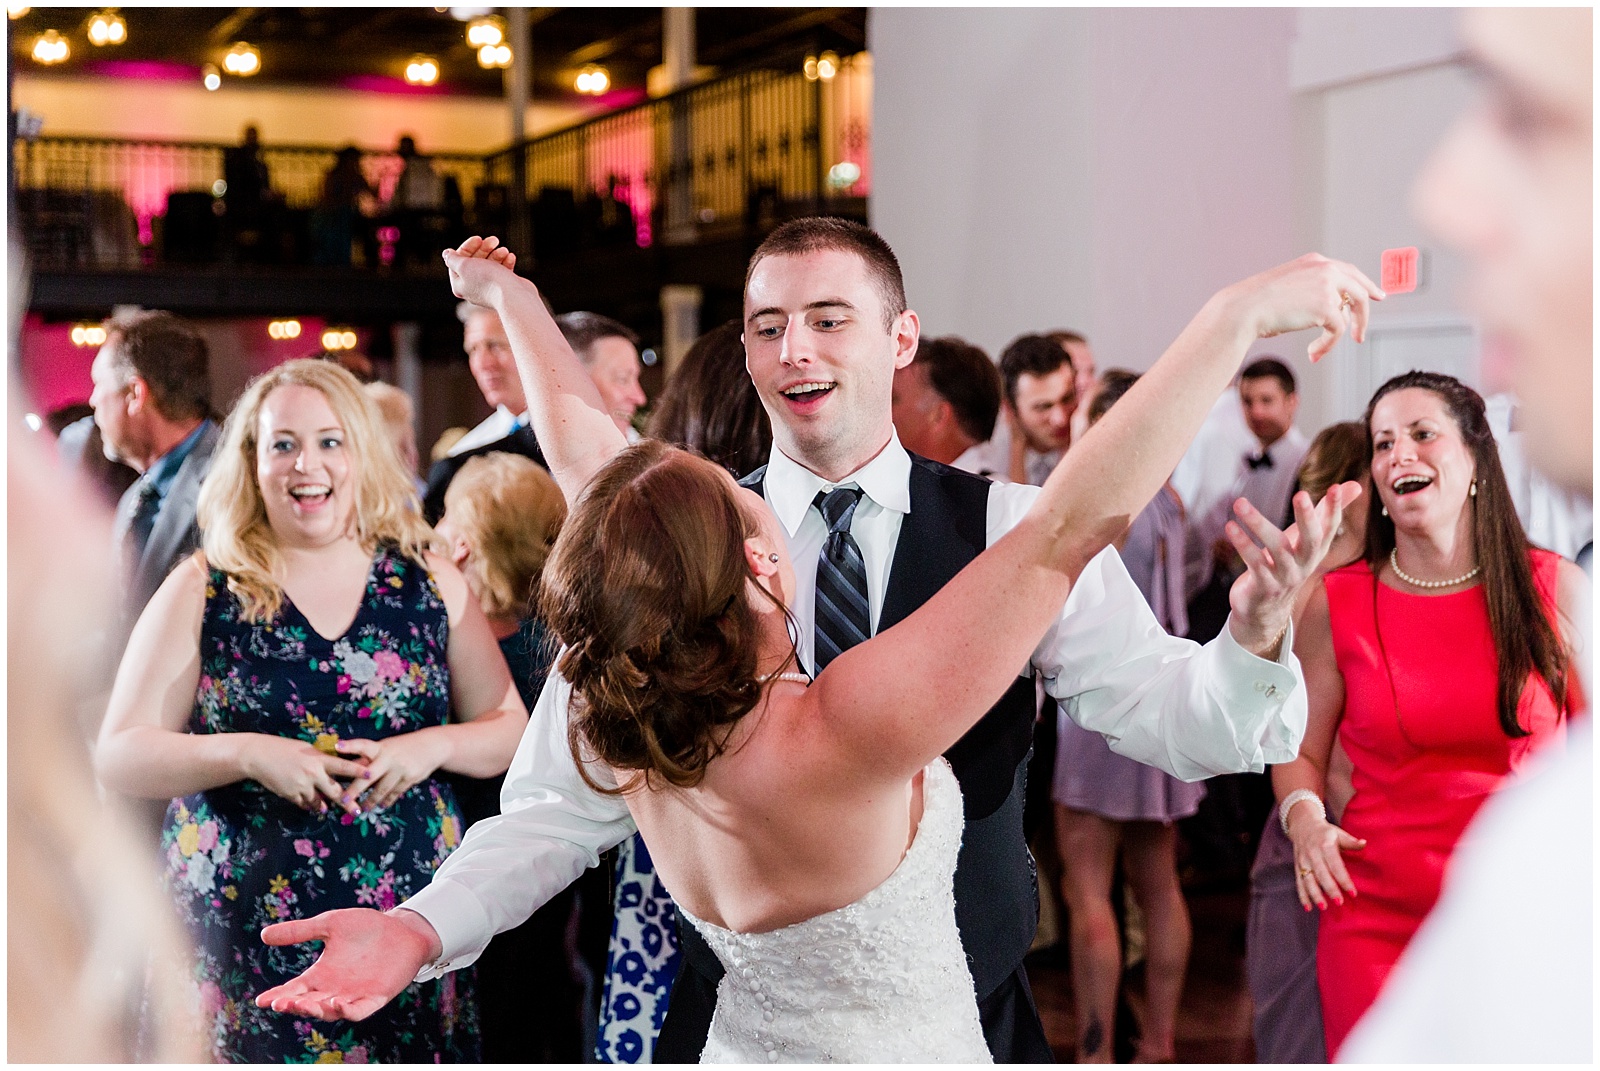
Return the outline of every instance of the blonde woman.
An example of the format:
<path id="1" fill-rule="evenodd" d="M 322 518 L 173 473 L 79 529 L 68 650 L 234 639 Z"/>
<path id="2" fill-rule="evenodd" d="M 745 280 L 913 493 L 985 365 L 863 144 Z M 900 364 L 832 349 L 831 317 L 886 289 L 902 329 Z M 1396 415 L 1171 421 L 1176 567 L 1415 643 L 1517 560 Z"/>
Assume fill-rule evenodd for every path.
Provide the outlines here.
<path id="1" fill-rule="evenodd" d="M 417 890 L 460 840 L 463 824 L 451 791 L 434 776 L 440 770 L 490 777 L 506 770 L 527 717 L 487 623 L 456 567 L 433 552 L 408 479 L 357 379 L 329 361 L 289 361 L 253 381 L 231 415 L 198 505 L 204 551 L 179 566 L 155 595 L 135 628 L 115 684 L 95 762 L 106 786 L 137 797 L 172 798 L 161 835 L 167 883 L 197 948 L 196 977 L 216 1059 L 251 1062 L 467 1060 L 478 1057 L 476 1011 L 469 981 L 413 985 L 394 1005 L 366 1022 L 331 1031 L 255 1007 L 252 997 L 310 965 L 312 955 L 268 949 L 256 936 L 265 924 L 331 909 L 395 906 Z"/>
<path id="2" fill-rule="evenodd" d="M 566 515 L 566 504 L 552 476 L 530 458 L 510 453 L 490 453 L 467 460 L 444 494 L 444 513 L 436 527 L 447 555 L 459 567 L 490 624 L 524 702 L 531 707 L 548 676 L 554 649 L 534 608 L 539 576 Z M 577 884 L 560 892 L 521 925 L 497 935 L 476 962 L 483 1055 L 485 1063 L 575 1063 L 583 1060 L 580 983 L 566 955 L 566 934 L 579 892 Z M 501 778 L 452 777 L 451 782 L 469 826 L 500 813 Z M 528 1008 L 542 1009 L 537 1029 L 528 1027 Z"/>

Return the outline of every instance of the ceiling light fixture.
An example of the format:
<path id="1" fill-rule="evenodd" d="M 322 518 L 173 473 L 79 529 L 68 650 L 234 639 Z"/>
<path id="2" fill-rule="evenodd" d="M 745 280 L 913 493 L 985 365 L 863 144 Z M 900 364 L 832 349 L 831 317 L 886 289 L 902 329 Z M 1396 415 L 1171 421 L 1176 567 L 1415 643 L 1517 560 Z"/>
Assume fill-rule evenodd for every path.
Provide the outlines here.
<path id="1" fill-rule="evenodd" d="M 599 95 L 605 93 L 610 87 L 611 82 L 608 72 L 605 67 L 594 64 L 588 64 L 577 75 L 575 81 L 575 87 L 578 92 L 590 95 Z"/>
<path id="2" fill-rule="evenodd" d="M 824 81 L 829 80 L 836 76 L 841 66 L 840 58 L 834 51 L 825 51 L 818 57 L 817 66 L 817 73 L 819 78 Z"/>
<path id="3" fill-rule="evenodd" d="M 325 351 L 336 352 L 355 349 L 357 342 L 357 337 L 353 330 L 337 328 L 330 328 L 322 333 L 320 341 Z"/>
<path id="4" fill-rule="evenodd" d="M 19 19 L 31 11 L 32 6 L 14 3 L 8 3 L 8 17 L 12 20 Z"/>
<path id="5" fill-rule="evenodd" d="M 222 83 L 221 73 L 215 64 L 207 63 L 202 68 L 202 79 L 205 89 L 209 91 L 217 91 Z"/>
<path id="6" fill-rule="evenodd" d="M 275 340 L 291 340 L 299 337 L 302 331 L 302 326 L 299 320 L 291 319 L 287 320 L 273 321 L 268 325 L 268 336 Z"/>
<path id="7" fill-rule="evenodd" d="M 440 73 L 440 68 L 438 62 L 429 56 L 422 54 L 416 54 L 408 63 L 405 70 L 405 79 L 407 83 L 412 85 L 431 86 L 437 83 Z"/>
<path id="8" fill-rule="evenodd" d="M 91 44 L 100 47 L 108 45 L 118 45 L 124 43 L 127 37 L 126 21 L 113 9 L 108 9 L 92 15 L 87 26 L 86 34 Z"/>
<path id="9" fill-rule="evenodd" d="M 478 51 L 478 61 L 481 67 L 488 69 L 505 68 L 511 65 L 513 58 L 511 47 L 503 44 L 483 44 Z"/>
<path id="10" fill-rule="evenodd" d="M 256 47 L 241 40 L 233 45 L 223 59 L 223 68 L 227 73 L 242 77 L 251 76 L 259 72 L 261 66 L 260 53 Z"/>
<path id="11" fill-rule="evenodd" d="M 41 64 L 52 65 L 63 62 L 69 58 L 70 50 L 68 43 L 55 29 L 48 29 L 35 40 L 32 49 L 32 58 Z"/>
<path id="12" fill-rule="evenodd" d="M 472 47 L 481 49 L 485 46 L 499 46 L 505 41 L 506 25 L 502 18 L 492 15 L 487 15 L 472 20 L 468 25 L 466 33 L 466 40 Z"/>
<path id="13" fill-rule="evenodd" d="M 70 337 L 73 344 L 80 347 L 97 346 L 103 345 L 107 338 L 107 332 L 102 325 L 96 323 L 77 324 L 71 329 Z"/>

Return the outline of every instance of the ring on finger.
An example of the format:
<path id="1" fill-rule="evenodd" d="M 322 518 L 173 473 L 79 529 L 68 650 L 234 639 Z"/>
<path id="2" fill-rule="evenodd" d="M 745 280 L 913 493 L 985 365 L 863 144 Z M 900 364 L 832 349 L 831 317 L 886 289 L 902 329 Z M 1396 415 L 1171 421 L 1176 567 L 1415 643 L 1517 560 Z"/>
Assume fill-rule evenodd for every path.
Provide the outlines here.
<path id="1" fill-rule="evenodd" d="M 1341 311 L 1347 310 L 1353 307 L 1356 303 L 1356 299 L 1347 291 L 1341 291 L 1341 301 L 1339 307 Z"/>
<path id="2" fill-rule="evenodd" d="M 1298 875 L 1301 877 L 1309 877 L 1313 875 L 1313 869 L 1307 866 L 1301 866 L 1298 870 Z"/>

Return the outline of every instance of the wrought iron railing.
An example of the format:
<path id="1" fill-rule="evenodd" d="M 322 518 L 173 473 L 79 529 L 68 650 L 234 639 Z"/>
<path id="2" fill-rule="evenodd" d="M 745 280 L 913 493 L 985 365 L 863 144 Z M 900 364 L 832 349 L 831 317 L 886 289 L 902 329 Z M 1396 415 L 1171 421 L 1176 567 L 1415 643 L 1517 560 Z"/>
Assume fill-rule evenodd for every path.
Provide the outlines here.
<path id="1" fill-rule="evenodd" d="M 786 215 L 827 209 L 864 196 L 870 187 L 870 56 L 863 53 L 844 59 L 833 79 L 808 79 L 799 66 L 746 70 L 596 118 L 486 156 L 440 153 L 429 157 L 442 180 L 453 179 L 460 195 L 451 220 L 396 221 L 378 207 L 392 195 L 404 162 L 394 152 L 362 150 L 360 167 L 377 196 L 366 212 L 337 217 L 333 243 L 347 246 L 332 263 L 346 263 L 352 241 L 357 262 L 388 263 L 402 228 L 433 242 L 465 226 L 519 237 L 537 258 L 556 258 L 593 245 L 641 245 L 692 239 L 708 230 L 743 226 L 764 229 Z M 161 260 L 230 260 L 239 220 L 224 226 L 204 217 L 227 215 L 225 156 L 234 145 L 41 136 L 13 141 L 13 170 L 19 219 L 37 265 L 131 267 Z M 324 179 L 337 160 L 335 148 L 273 145 L 259 149 L 269 177 L 274 215 L 264 230 L 302 231 L 300 242 L 280 241 L 265 262 L 304 263 L 327 245 L 328 216 L 320 215 Z"/>

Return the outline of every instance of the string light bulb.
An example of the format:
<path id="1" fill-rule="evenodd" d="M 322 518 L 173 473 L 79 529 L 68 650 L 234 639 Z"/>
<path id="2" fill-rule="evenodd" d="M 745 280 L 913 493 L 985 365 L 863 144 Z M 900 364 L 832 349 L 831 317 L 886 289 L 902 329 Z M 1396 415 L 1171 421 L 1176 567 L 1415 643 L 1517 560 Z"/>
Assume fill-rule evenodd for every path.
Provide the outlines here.
<path id="1" fill-rule="evenodd" d="M 602 66 L 594 64 L 588 64 L 577 75 L 575 81 L 575 87 L 578 92 L 590 95 L 601 95 L 609 89 L 611 83 L 608 71 Z"/>
<path id="2" fill-rule="evenodd" d="M 9 19 L 14 20 L 21 18 L 31 11 L 31 6 L 9 2 L 7 6 Z"/>
<path id="3" fill-rule="evenodd" d="M 249 77 L 259 72 L 261 66 L 260 53 L 256 47 L 241 40 L 233 45 L 223 59 L 223 68 L 227 73 L 242 77 Z"/>
<path id="4" fill-rule="evenodd" d="M 100 47 L 108 45 L 119 45 L 125 42 L 127 38 L 126 21 L 113 9 L 108 9 L 94 14 L 88 22 L 86 34 L 91 44 Z"/>
<path id="5" fill-rule="evenodd" d="M 66 61 L 70 55 L 70 49 L 67 41 L 54 29 L 48 29 L 34 41 L 31 54 L 34 60 L 45 65 L 53 65 Z"/>
<path id="6" fill-rule="evenodd" d="M 498 16 L 489 15 L 475 18 L 469 22 L 466 33 L 466 39 L 469 45 L 480 50 L 486 46 L 499 46 L 505 41 L 506 25 L 503 19 Z"/>
<path id="7" fill-rule="evenodd" d="M 70 337 L 73 344 L 80 347 L 99 346 L 103 345 L 107 339 L 106 329 L 100 323 L 77 324 L 71 329 Z"/>
<path id="8" fill-rule="evenodd" d="M 321 343 L 325 351 L 336 352 L 355 349 L 357 343 L 357 336 L 351 329 L 331 328 L 321 334 Z"/>
<path id="9" fill-rule="evenodd" d="M 836 76 L 841 66 L 840 57 L 834 52 L 830 50 L 822 53 L 817 59 L 817 77 L 825 81 L 830 80 Z"/>
<path id="10" fill-rule="evenodd" d="M 268 326 L 269 337 L 275 340 L 292 340 L 298 338 L 302 332 L 302 325 L 299 320 L 290 319 L 286 320 L 272 321 Z"/>
<path id="11" fill-rule="evenodd" d="M 422 54 L 412 56 L 405 69 L 405 80 L 410 85 L 431 86 L 437 83 L 440 73 L 440 68 L 438 62 L 429 56 Z"/>
<path id="12" fill-rule="evenodd" d="M 503 44 L 485 44 L 478 49 L 478 61 L 481 67 L 486 69 L 505 68 L 511 65 L 513 57 L 511 48 Z"/>
<path id="13" fill-rule="evenodd" d="M 202 67 L 202 80 L 205 89 L 209 91 L 218 91 L 222 83 L 221 73 L 215 64 L 207 63 Z"/>

